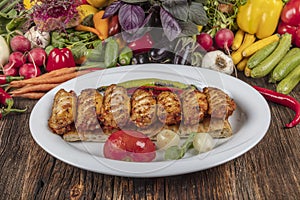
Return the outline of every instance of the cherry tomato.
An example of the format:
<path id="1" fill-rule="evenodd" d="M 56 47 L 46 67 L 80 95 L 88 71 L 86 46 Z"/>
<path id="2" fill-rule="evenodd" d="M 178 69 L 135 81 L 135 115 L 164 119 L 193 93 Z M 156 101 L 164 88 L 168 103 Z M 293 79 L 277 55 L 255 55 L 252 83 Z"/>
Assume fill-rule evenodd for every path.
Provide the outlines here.
<path id="1" fill-rule="evenodd" d="M 107 140 L 104 145 L 104 150 L 103 148 L 104 156 L 107 158 L 118 160 L 130 161 L 137 162 L 149 162 L 153 160 L 156 156 L 155 148 L 156 150 L 155 144 L 151 140 L 151 139 L 142 133 L 137 131 L 127 130 L 121 130 L 115 132 L 111 134 Z"/>

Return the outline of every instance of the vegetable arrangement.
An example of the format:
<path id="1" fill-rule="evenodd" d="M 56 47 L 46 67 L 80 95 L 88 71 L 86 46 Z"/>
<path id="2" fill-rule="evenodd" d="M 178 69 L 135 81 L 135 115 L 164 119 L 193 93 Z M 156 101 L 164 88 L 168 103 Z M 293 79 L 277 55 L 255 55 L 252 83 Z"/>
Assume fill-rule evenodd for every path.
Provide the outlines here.
<path id="1" fill-rule="evenodd" d="M 4 0 L 0 2 L 0 65 L 2 72 L 0 79 L 1 106 L 0 117 L 4 116 L 12 112 L 23 112 L 27 109 L 14 109 L 12 103 L 7 103 L 5 99 L 20 98 L 39 99 L 47 92 L 59 84 L 76 77 L 96 70 L 133 64 L 156 63 L 164 63 L 188 65 L 199 67 L 208 68 L 231 75 L 237 70 L 243 72 L 247 78 L 269 78 L 269 82 L 276 85 L 276 92 L 259 90 L 267 99 L 287 106 L 296 111 L 296 118 L 285 127 L 295 127 L 299 122 L 298 102 L 286 95 L 299 85 L 300 79 L 300 0 L 290 0 L 286 2 L 281 0 L 270 0 L 264 1 L 258 0 L 220 1 L 194 0 L 168 1 L 154 0 L 150 1 L 140 0 L 119 0 L 115 1 L 89 0 L 85 2 L 76 0 L 33 0 L 16 1 Z M 166 159 L 177 159 L 183 157 L 188 148 L 193 146 L 200 152 L 208 150 L 213 146 L 209 137 L 204 135 L 194 134 L 180 147 L 178 137 L 171 132 L 160 134 L 157 144 L 162 148 L 166 149 Z M 204 146 L 195 140 L 207 140 L 208 146 Z M 286 99 L 282 102 L 294 102 L 286 104 L 276 100 L 277 98 Z M 164 137 L 173 142 L 166 145 Z M 135 159 L 130 155 L 126 154 L 126 158 Z M 132 136 L 138 136 L 137 132 Z"/>

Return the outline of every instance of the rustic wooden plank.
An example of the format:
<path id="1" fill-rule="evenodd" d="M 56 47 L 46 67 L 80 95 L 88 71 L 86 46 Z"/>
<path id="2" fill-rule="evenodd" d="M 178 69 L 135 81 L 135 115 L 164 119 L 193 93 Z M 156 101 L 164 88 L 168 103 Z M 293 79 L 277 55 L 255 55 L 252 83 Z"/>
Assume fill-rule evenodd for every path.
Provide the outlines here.
<path id="1" fill-rule="evenodd" d="M 294 114 L 292 110 L 276 104 L 269 103 L 273 120 L 266 135 L 261 142 L 248 152 L 240 157 L 220 166 L 206 170 L 189 174 L 160 178 L 136 178 L 118 177 L 90 172 L 76 168 L 54 158 L 36 144 L 30 134 L 29 123 L 30 112 L 36 101 L 26 100 L 16 100 L 15 106 L 21 108 L 28 106 L 28 111 L 23 114 L 11 116 L 0 120 L 0 172 L 1 176 L 0 183 L 0 199 L 70 199 L 70 193 L 73 187 L 79 184 L 83 185 L 83 193 L 79 199 L 184 199 L 291 199 L 297 199 L 300 195 L 300 174 L 299 170 L 300 156 L 299 146 L 300 140 L 298 136 L 300 131 L 300 126 L 290 129 L 282 129 L 283 125 L 293 118 Z M 276 85 L 268 84 L 267 78 L 254 80 L 243 78 L 250 83 L 267 87 L 274 90 Z M 300 85 L 290 94 L 300 100 Z"/>

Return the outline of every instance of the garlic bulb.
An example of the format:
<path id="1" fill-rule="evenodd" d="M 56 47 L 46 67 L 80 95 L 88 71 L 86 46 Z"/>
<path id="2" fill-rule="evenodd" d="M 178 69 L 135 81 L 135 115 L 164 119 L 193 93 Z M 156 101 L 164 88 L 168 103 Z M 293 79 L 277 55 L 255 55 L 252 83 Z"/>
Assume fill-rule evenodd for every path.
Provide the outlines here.
<path id="1" fill-rule="evenodd" d="M 219 50 L 214 50 L 216 51 L 207 52 L 203 58 L 201 67 L 206 68 L 207 68 L 218 71 L 224 73 L 229 74 L 229 75 L 233 73 L 235 67 L 233 61 L 231 57 L 227 55 L 223 52 Z"/>

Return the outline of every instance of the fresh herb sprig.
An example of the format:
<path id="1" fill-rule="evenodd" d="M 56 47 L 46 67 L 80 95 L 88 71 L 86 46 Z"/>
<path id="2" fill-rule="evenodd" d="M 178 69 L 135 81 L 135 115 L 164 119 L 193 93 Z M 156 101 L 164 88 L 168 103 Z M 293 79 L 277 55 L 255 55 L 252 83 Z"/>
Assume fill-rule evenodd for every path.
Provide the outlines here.
<path id="1" fill-rule="evenodd" d="M 117 14 L 119 14 L 120 24 L 126 36 L 138 35 L 142 35 L 143 31 L 140 30 L 148 30 L 152 27 L 158 27 L 150 23 L 158 20 L 153 20 L 158 13 L 159 17 L 160 27 L 162 27 L 164 33 L 170 41 L 172 41 L 182 34 L 187 35 L 191 35 L 196 34 L 198 30 L 197 26 L 204 26 L 207 24 L 208 20 L 202 1 L 178 0 L 153 0 L 149 1 L 143 0 L 124 0 L 120 1 L 116 1 L 106 8 L 105 12 L 104 17 L 108 17 Z M 127 39 L 125 38 L 128 42 L 128 36 Z"/>
<path id="2" fill-rule="evenodd" d="M 41 0 L 40 3 L 34 3 L 33 7 L 30 9 L 32 10 L 31 15 L 35 22 L 39 27 L 45 31 L 49 31 L 56 30 L 65 31 L 66 28 L 68 28 L 74 24 L 77 20 L 79 16 L 77 8 L 80 4 L 80 1 L 76 0 Z M 31 0 L 32 3 L 36 0 Z"/>
<path id="3" fill-rule="evenodd" d="M 209 33 L 213 38 L 216 33 L 216 32 L 222 28 L 227 28 L 234 31 L 238 29 L 238 26 L 236 22 L 237 12 L 238 14 L 238 8 L 246 3 L 246 0 L 207 0 L 204 7 L 205 10 L 209 19 L 207 24 L 204 28 L 203 31 Z"/>

